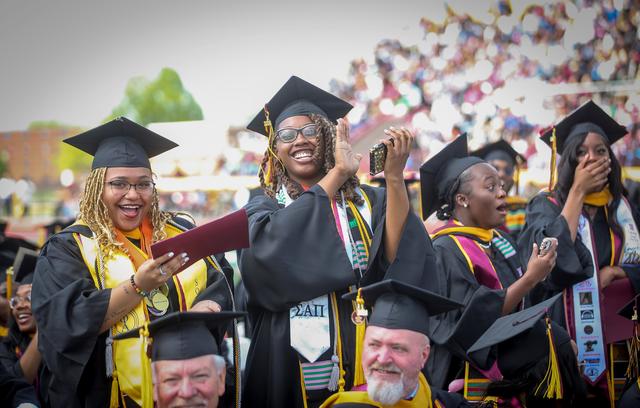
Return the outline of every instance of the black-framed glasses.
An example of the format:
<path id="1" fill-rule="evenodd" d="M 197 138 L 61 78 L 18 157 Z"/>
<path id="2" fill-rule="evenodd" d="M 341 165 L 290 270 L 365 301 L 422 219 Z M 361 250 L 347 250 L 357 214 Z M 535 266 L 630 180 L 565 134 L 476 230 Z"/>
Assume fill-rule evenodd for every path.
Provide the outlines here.
<path id="1" fill-rule="evenodd" d="M 134 184 L 119 180 L 112 181 L 106 182 L 110 187 L 114 194 L 127 194 L 130 190 L 133 187 L 137 193 L 143 194 L 150 193 L 155 187 L 155 183 L 151 181 L 145 181 Z"/>
<path id="2" fill-rule="evenodd" d="M 31 293 L 27 294 L 29 295 L 23 296 L 15 296 L 10 298 L 9 303 L 11 309 L 15 309 L 21 302 L 26 302 L 30 304 L 31 302 Z"/>
<path id="3" fill-rule="evenodd" d="M 299 128 L 288 127 L 280 129 L 276 133 L 277 138 L 286 143 L 290 143 L 294 141 L 297 137 L 298 133 L 300 133 L 307 139 L 312 139 L 318 137 L 318 127 L 315 123 L 311 123 Z"/>

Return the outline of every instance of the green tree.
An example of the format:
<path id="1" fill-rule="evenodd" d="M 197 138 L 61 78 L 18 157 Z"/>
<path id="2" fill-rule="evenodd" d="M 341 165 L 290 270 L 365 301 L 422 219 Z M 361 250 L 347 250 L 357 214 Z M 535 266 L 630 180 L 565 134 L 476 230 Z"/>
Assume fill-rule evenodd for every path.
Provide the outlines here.
<path id="1" fill-rule="evenodd" d="M 124 116 L 140 124 L 145 126 L 153 122 L 199 120 L 203 118 L 202 110 L 191 94 L 185 89 L 179 76 L 173 69 L 163 68 L 155 80 L 150 81 L 143 77 L 135 77 L 129 80 L 126 89 L 124 98 L 120 104 L 114 108 L 107 121 L 119 116 Z"/>

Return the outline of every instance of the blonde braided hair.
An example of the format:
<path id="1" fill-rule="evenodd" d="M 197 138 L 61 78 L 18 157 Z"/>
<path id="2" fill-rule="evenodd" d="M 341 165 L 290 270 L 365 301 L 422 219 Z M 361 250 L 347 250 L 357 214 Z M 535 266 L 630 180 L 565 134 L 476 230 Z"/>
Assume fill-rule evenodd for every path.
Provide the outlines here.
<path id="1" fill-rule="evenodd" d="M 115 227 L 109 215 L 108 210 L 102 199 L 105 177 L 107 168 L 102 167 L 92 170 L 88 177 L 82 194 L 80 200 L 80 206 L 78 219 L 87 224 L 94 234 L 100 246 L 108 252 L 122 248 L 122 244 L 116 241 Z M 152 242 L 157 242 L 167 237 L 164 231 L 164 226 L 168 220 L 172 218 L 173 214 L 159 210 L 159 201 L 157 192 L 154 187 L 151 206 L 149 212 L 149 216 L 153 230 Z"/>
<path id="2" fill-rule="evenodd" d="M 310 114 L 309 117 L 318 127 L 319 131 L 319 140 L 314 150 L 313 157 L 314 161 L 321 163 L 321 171 L 324 175 L 335 166 L 335 157 L 336 127 L 332 122 L 322 115 Z M 261 186 L 267 195 L 272 198 L 275 198 L 280 189 L 284 186 L 289 196 L 294 200 L 298 198 L 304 191 L 301 185 L 289 177 L 286 169 L 280 160 L 274 157 L 271 161 L 273 168 L 272 184 L 266 185 L 264 178 L 265 171 L 261 171 L 259 175 Z M 335 198 L 339 202 L 341 201 L 340 192 L 343 193 L 345 200 L 354 202 L 358 205 L 363 205 L 363 199 L 356 191 L 360 183 L 357 177 L 353 175 L 342 185 Z M 268 148 L 264 155 L 261 165 L 262 170 L 266 170 L 268 163 L 270 153 Z M 274 151 L 277 151 L 276 144 L 278 139 L 274 137 L 269 147 Z M 324 149 L 324 157 L 321 157 L 321 151 L 320 146 L 322 142 Z"/>

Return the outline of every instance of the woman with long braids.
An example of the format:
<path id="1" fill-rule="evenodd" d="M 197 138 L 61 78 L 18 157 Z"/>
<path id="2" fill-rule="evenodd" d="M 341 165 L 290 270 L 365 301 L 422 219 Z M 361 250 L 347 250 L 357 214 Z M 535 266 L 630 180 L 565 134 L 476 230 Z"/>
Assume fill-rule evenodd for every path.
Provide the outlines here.
<path id="1" fill-rule="evenodd" d="M 152 406 L 151 383 L 143 380 L 145 368 L 140 339 L 130 339 L 113 343 L 113 336 L 138 327 L 145 328 L 148 322 L 171 311 L 192 310 L 215 312 L 232 308 L 232 296 L 224 273 L 233 272 L 222 255 L 212 256 L 197 262 L 177 273 L 187 262 L 186 254 L 169 253 L 153 259 L 150 249 L 152 243 L 174 236 L 191 227 L 191 222 L 160 210 L 149 158 L 173 148 L 176 144 L 125 118 L 119 118 L 64 141 L 94 156 L 92 168 L 80 200 L 80 213 L 74 224 L 50 238 L 44 247 L 37 264 L 32 290 L 32 303 L 38 326 L 38 341 L 45 367 L 41 377 L 47 405 L 55 407 L 119 407 Z"/>
<path id="2" fill-rule="evenodd" d="M 503 378 L 506 366 L 499 361 L 500 347 L 468 357 L 466 352 L 497 319 L 527 306 L 527 294 L 551 271 L 556 257 L 555 245 L 553 241 L 545 254 L 539 251 L 540 242 L 533 244 L 533 252 L 527 262 L 526 273 L 515 249 L 515 242 L 498 228 L 503 225 L 507 211 L 506 196 L 500 176 L 494 167 L 482 159 L 468 155 L 466 135 L 462 135 L 421 166 L 422 215 L 425 219 L 436 210 L 439 219 L 446 223 L 431 234 L 439 268 L 437 292 L 465 305 L 463 309 L 451 311 L 435 317 L 431 337 L 435 343 L 427 364 L 434 386 L 463 391 L 466 399 L 478 401 L 482 399 L 487 379 L 498 380 Z M 545 394 L 561 399 L 562 391 L 543 381 L 542 376 L 537 380 L 541 384 L 539 398 Z M 521 336 L 535 336 L 528 341 L 543 341 L 545 327 L 540 321 L 538 330 L 526 333 Z M 511 343 L 510 348 L 517 346 L 522 339 Z M 578 378 L 577 363 L 572 368 Z M 550 360 L 545 358 L 544 373 Z M 545 356 L 551 353 L 547 344 Z M 571 351 L 569 358 L 575 359 Z"/>
<path id="3" fill-rule="evenodd" d="M 621 168 L 610 146 L 626 134 L 626 128 L 620 125 L 592 101 L 588 101 L 554 126 L 544 131 L 541 139 L 552 147 L 552 158 L 561 153 L 556 184 L 553 160 L 550 191 L 541 192 L 530 201 L 526 213 L 526 225 L 518 241 L 522 256 L 527 256 L 529 245 L 545 237 L 556 237 L 559 243 L 557 264 L 547 279 L 532 294 L 532 301 L 538 302 L 564 291 L 564 302 L 556 304 L 553 310 L 553 319 L 566 327 L 578 345 L 578 359 L 584 363 L 584 376 L 595 404 L 602 406 L 613 405 L 616 384 L 622 385 L 625 371 L 624 363 L 614 366 L 612 360 L 624 360 L 626 346 L 621 354 L 611 344 L 626 339 L 617 335 L 619 321 L 605 317 L 605 311 L 612 308 L 614 315 L 618 308 L 607 306 L 628 301 L 640 290 L 640 236 L 638 232 L 638 216 L 635 208 L 628 202 L 622 182 Z M 631 328 L 626 334 L 631 337 Z"/>
<path id="4" fill-rule="evenodd" d="M 349 389 L 364 382 L 360 359 L 366 317 L 357 314 L 355 302 L 342 300 L 341 295 L 356 287 L 401 273 L 406 282 L 420 286 L 424 268 L 434 262 L 429 240 L 419 219 L 409 211 L 409 203 L 403 179 L 403 172 L 413 137 L 407 129 L 387 129 L 385 170 L 387 190 L 359 185 L 356 175 L 361 157 L 352 152 L 348 137 L 348 122 L 343 117 L 351 109 L 351 105 L 296 77 L 291 78 L 247 127 L 268 137 L 268 149 L 263 160 L 260 180 L 266 195 L 256 197 L 247 204 L 251 247 L 241 252 L 240 269 L 248 295 L 248 311 L 254 326 L 246 369 L 243 402 L 248 407 L 317 407 L 333 392 Z"/>

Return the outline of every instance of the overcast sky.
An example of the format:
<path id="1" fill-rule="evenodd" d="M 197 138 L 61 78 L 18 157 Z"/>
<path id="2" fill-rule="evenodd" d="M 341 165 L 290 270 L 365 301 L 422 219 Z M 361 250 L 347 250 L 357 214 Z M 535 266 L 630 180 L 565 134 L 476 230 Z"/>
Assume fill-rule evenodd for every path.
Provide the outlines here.
<path id="1" fill-rule="evenodd" d="M 428 15 L 438 1 L 401 0 L 377 2 L 370 0 L 299 0 L 295 1 L 273 0 L 116 0 L 100 1 L 78 0 L 0 0 L 0 131 L 25 129 L 34 120 L 55 120 L 63 123 L 88 127 L 99 124 L 122 99 L 127 81 L 134 76 L 156 77 L 162 67 L 171 67 L 179 73 L 185 86 L 200 104 L 207 119 L 231 125 L 244 125 L 291 74 L 295 74 L 326 89 L 331 78 L 345 79 L 351 59 L 359 57 L 371 59 L 375 45 L 383 38 L 398 38 L 414 43 L 421 38 L 419 26 L 420 16 Z"/>

